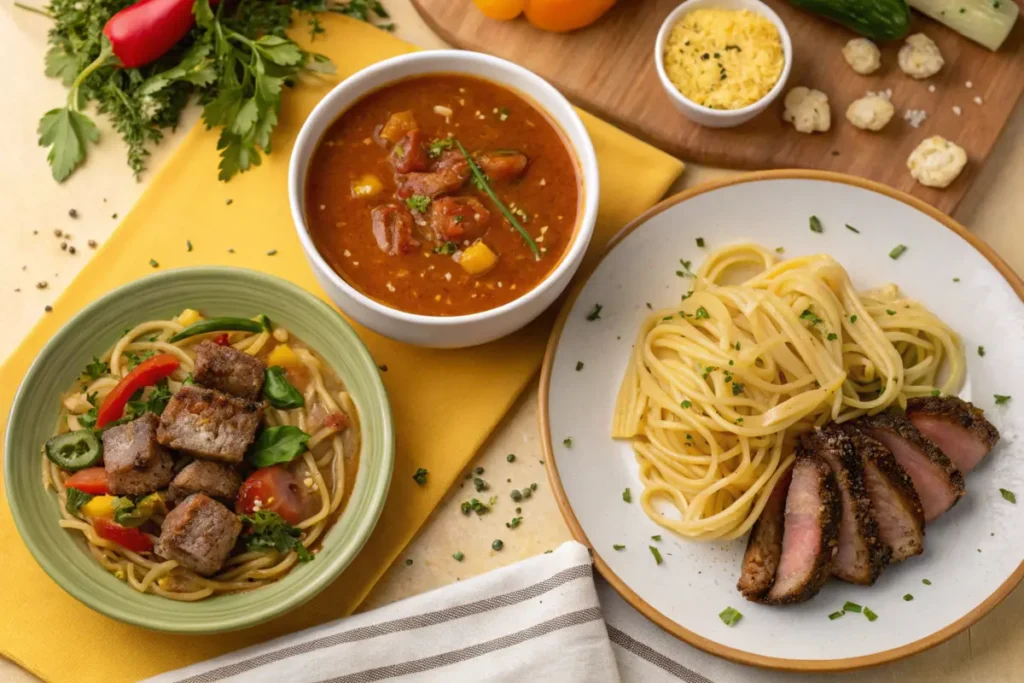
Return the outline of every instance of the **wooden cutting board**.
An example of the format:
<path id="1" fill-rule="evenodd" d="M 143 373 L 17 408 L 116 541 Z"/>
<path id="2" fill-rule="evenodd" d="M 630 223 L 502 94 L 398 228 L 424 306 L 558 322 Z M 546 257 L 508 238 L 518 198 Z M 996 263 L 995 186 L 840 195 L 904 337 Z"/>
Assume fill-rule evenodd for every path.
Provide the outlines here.
<path id="1" fill-rule="evenodd" d="M 882 45 L 882 69 L 868 77 L 855 74 L 841 57 L 841 47 L 855 34 L 842 27 L 797 9 L 782 0 L 766 0 L 785 22 L 794 43 L 794 62 L 788 86 L 804 85 L 822 90 L 830 97 L 833 124 L 828 134 L 802 135 L 781 120 L 783 96 L 758 118 L 734 129 L 710 129 L 693 124 L 676 111 L 656 76 L 653 47 L 660 24 L 680 0 L 623 0 L 596 24 L 568 35 L 537 31 L 523 19 L 501 22 L 487 19 L 467 0 L 412 0 L 426 21 L 443 39 L 458 47 L 490 53 L 521 64 L 549 80 L 579 106 L 682 158 L 714 165 L 745 169 L 795 167 L 840 171 L 879 181 L 916 195 L 948 213 L 955 209 L 990 152 L 1024 89 L 1024 18 L 1018 24 L 1000 51 L 994 53 L 915 13 L 912 32 L 923 31 L 938 43 L 946 63 L 941 73 L 925 81 L 914 81 L 899 70 L 895 56 L 903 41 Z M 930 189 L 915 182 L 906 167 L 906 158 L 922 139 L 938 133 L 966 148 L 971 162 L 957 180 L 945 190 Z M 844 119 L 847 106 L 868 91 L 891 89 L 897 112 L 892 122 L 879 134 L 858 130 Z M 916 129 L 902 118 L 905 109 L 926 110 L 928 118 Z"/>

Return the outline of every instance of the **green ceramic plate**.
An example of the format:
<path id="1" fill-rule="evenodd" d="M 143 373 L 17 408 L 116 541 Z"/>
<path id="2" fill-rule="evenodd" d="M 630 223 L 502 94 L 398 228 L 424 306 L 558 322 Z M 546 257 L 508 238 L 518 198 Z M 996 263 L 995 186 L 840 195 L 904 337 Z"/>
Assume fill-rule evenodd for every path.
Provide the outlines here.
<path id="1" fill-rule="evenodd" d="M 18 530 L 39 564 L 65 591 L 92 608 L 115 619 L 157 630 L 187 633 L 209 633 L 244 628 L 282 614 L 313 598 L 347 567 L 366 542 L 384 505 L 393 469 L 394 433 L 388 399 L 373 359 L 350 325 L 325 303 L 290 283 L 264 274 L 234 268 L 202 267 L 173 270 L 153 275 L 113 291 L 80 312 L 50 340 L 28 372 L 14 400 L 6 442 L 5 470 L 7 495 Z M 89 553 L 79 534 L 60 530 L 58 503 L 54 492 L 44 492 L 40 482 L 40 447 L 51 434 L 59 414 L 59 396 L 73 383 L 82 367 L 94 356 L 109 348 L 124 330 L 146 319 L 170 318 L 189 306 L 210 315 L 252 316 L 262 312 L 312 346 L 338 374 L 356 401 L 362 428 L 362 449 L 352 497 L 337 523 L 327 532 L 322 551 L 308 564 L 299 565 L 278 582 L 246 593 L 217 596 L 193 603 L 178 602 L 136 591 L 104 570 Z"/>

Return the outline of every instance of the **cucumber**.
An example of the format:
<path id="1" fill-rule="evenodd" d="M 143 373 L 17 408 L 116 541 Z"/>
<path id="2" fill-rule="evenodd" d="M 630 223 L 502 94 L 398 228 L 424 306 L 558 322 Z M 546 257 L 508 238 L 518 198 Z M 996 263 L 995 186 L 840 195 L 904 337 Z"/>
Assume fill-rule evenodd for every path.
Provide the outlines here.
<path id="1" fill-rule="evenodd" d="M 910 0 L 910 4 L 917 10 L 942 23 L 966 37 L 975 41 L 993 51 L 998 50 L 1012 30 L 1020 12 L 1019 6 L 1012 0 Z"/>
<path id="2" fill-rule="evenodd" d="M 789 0 L 792 5 L 840 23 L 861 35 L 876 40 L 894 40 L 906 36 L 910 27 L 910 10 L 905 0 Z"/>

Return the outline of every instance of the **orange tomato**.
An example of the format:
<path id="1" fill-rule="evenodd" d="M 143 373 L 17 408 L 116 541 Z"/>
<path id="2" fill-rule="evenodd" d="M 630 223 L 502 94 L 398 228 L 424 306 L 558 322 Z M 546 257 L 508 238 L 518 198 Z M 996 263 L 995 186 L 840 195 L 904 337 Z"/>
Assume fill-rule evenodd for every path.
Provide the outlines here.
<path id="1" fill-rule="evenodd" d="M 524 9 L 526 17 L 532 25 L 543 30 L 557 32 L 566 32 L 578 29 L 589 25 L 597 20 L 615 4 L 616 0 L 526 0 Z"/>
<path id="2" fill-rule="evenodd" d="M 499 20 L 510 20 L 516 18 L 522 13 L 525 4 L 525 0 L 473 0 L 474 3 L 483 14 L 489 18 Z"/>

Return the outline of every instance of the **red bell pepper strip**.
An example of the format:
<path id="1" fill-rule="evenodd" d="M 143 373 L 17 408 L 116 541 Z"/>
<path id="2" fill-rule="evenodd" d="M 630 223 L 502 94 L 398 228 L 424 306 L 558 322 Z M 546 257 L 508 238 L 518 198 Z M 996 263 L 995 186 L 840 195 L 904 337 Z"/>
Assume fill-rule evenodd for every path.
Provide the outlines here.
<path id="1" fill-rule="evenodd" d="M 122 378 L 118 384 L 106 396 L 98 409 L 96 427 L 101 428 L 122 417 L 125 408 L 132 395 L 138 390 L 151 385 L 171 375 L 180 365 L 178 358 L 172 354 L 159 354 L 143 362 Z"/>
<path id="2" fill-rule="evenodd" d="M 104 467 L 93 467 L 81 470 L 72 475 L 65 483 L 65 488 L 75 488 L 86 493 L 94 495 L 104 495 L 109 493 L 106 473 Z"/>
<path id="3" fill-rule="evenodd" d="M 153 546 L 151 538 L 138 529 L 126 527 L 102 518 L 96 518 L 93 522 L 93 526 L 96 532 L 100 537 L 118 544 L 127 549 L 136 552 L 145 552 L 151 550 Z"/>
<path id="4" fill-rule="evenodd" d="M 228 346 L 230 341 L 230 337 L 227 333 L 223 333 L 214 338 L 214 343 L 221 346 Z"/>

